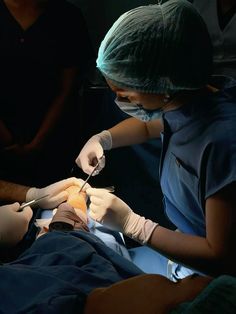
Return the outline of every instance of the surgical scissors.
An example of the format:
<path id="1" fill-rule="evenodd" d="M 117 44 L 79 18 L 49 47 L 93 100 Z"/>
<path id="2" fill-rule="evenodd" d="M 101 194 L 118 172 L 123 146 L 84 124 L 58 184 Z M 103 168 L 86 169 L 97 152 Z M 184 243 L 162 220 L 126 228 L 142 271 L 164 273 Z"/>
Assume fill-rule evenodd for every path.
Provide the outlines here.
<path id="1" fill-rule="evenodd" d="M 98 161 L 93 170 L 88 176 L 78 192 L 79 193 L 81 192 L 86 184 L 90 178 L 95 172 L 98 168 L 101 162 L 102 163 L 103 163 L 105 159 L 105 158 L 104 154 Z"/>
<path id="2" fill-rule="evenodd" d="M 98 162 L 91 173 L 88 175 L 87 179 L 86 179 L 78 192 L 79 194 L 81 192 L 88 181 L 90 177 L 91 177 L 98 167 L 99 165 L 99 160 Z"/>

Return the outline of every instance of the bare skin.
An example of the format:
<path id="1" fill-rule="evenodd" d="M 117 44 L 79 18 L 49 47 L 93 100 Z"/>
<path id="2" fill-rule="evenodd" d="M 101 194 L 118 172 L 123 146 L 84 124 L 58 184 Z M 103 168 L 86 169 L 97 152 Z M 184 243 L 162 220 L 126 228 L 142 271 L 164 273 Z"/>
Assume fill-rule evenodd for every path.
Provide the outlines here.
<path id="1" fill-rule="evenodd" d="M 44 5 L 49 1 L 44 1 L 40 0 L 36 1 L 28 0 L 4 0 L 5 3 L 11 13 L 24 30 L 28 29 L 38 18 L 43 12 L 44 10 Z"/>
<path id="2" fill-rule="evenodd" d="M 99 314 L 106 314 L 110 313 L 117 314 L 128 314 L 132 313 L 141 314 L 167 314 L 178 305 L 183 302 L 191 301 L 209 284 L 212 278 L 199 276 L 200 277 L 194 277 L 190 276 L 176 283 L 172 282 L 168 279 L 160 275 L 141 275 L 117 283 L 107 288 L 97 288 L 88 296 L 85 308 L 85 314 L 90 314 L 94 313 Z"/>
<path id="3" fill-rule="evenodd" d="M 27 191 L 28 191 L 30 187 L 18 184 L 15 183 L 2 180 L 0 180 L 0 200 L 6 202 L 13 202 L 17 201 L 17 202 L 21 203 L 25 202 Z"/>
<path id="4" fill-rule="evenodd" d="M 234 5 L 235 7 L 235 0 L 218 0 L 219 5 L 221 9 L 222 13 L 223 14 L 227 13 L 231 8 L 233 8 Z"/>

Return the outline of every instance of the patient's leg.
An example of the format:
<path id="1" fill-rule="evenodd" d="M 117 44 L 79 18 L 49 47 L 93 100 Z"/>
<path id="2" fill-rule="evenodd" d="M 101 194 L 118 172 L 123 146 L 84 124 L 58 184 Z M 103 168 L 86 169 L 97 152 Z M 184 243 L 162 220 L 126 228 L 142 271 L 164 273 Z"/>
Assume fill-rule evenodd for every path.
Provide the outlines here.
<path id="1" fill-rule="evenodd" d="M 58 208 L 53 211 L 53 217 L 48 219 L 36 219 L 36 223 L 40 230 L 38 237 L 42 235 L 46 232 L 53 230 L 62 230 L 66 231 L 82 229 L 89 232 L 87 225 L 87 208 L 86 199 L 87 197 L 85 192 L 79 192 L 80 187 L 76 186 L 71 186 L 66 190 L 68 193 L 68 198 L 66 203 L 62 203 Z"/>
<path id="2" fill-rule="evenodd" d="M 81 187 L 75 186 L 71 186 L 65 190 L 68 192 L 68 196 L 67 203 L 71 205 L 76 211 L 79 216 L 81 216 L 82 215 L 87 222 L 87 206 L 86 202 L 87 200 L 87 196 L 85 192 L 79 192 L 80 188 Z"/>

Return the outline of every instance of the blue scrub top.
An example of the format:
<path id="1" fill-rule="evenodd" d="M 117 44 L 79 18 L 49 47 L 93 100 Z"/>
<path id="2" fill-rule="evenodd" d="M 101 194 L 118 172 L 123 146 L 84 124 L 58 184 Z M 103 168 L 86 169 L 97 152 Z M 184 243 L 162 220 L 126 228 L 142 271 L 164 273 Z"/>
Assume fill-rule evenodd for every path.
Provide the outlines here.
<path id="1" fill-rule="evenodd" d="M 168 217 L 176 226 L 182 232 L 194 235 L 205 236 L 206 232 L 205 219 L 205 200 L 226 186 L 236 180 L 236 82 L 222 77 L 222 82 L 218 79 L 221 88 L 218 92 L 209 94 L 195 98 L 191 103 L 186 104 L 180 108 L 172 111 L 166 112 L 163 117 L 164 123 L 164 131 L 162 135 L 163 146 L 160 167 L 160 180 L 165 202 L 165 210 Z M 217 86 L 213 81 L 212 85 Z"/>

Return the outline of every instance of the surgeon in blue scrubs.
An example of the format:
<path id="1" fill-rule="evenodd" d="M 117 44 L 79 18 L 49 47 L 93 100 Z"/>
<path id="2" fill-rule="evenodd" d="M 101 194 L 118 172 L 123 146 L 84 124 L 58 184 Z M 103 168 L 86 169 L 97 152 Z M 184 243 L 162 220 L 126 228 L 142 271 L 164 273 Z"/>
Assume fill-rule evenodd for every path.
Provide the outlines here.
<path id="1" fill-rule="evenodd" d="M 101 44 L 98 52 L 97 65 L 110 87 L 117 96 L 116 103 L 124 111 L 130 114 L 130 118 L 125 120 L 111 128 L 91 137 L 80 152 L 76 160 L 77 164 L 88 174 L 92 172 L 98 160 L 110 149 L 144 142 L 151 138 L 161 137 L 163 143 L 160 164 L 160 181 L 164 198 L 165 213 L 176 227 L 176 232 L 160 226 L 157 221 L 152 221 L 135 213 L 130 207 L 119 198 L 104 189 L 87 188 L 86 192 L 90 197 L 90 216 L 97 221 L 119 231 L 140 243 L 153 249 L 168 260 L 168 273 L 173 280 L 181 278 L 194 272 L 215 276 L 222 274 L 235 275 L 236 215 L 236 81 L 223 76 L 212 76 L 212 49 L 211 42 L 205 23 L 192 4 L 184 0 L 171 0 L 164 3 L 139 7 L 122 14 L 108 32 Z M 159 273 L 167 273 L 167 265 L 159 263 Z"/>

